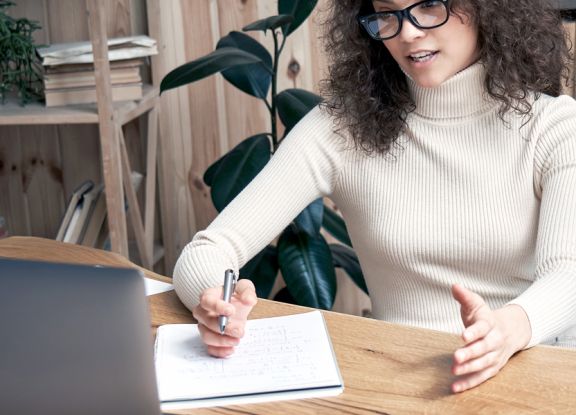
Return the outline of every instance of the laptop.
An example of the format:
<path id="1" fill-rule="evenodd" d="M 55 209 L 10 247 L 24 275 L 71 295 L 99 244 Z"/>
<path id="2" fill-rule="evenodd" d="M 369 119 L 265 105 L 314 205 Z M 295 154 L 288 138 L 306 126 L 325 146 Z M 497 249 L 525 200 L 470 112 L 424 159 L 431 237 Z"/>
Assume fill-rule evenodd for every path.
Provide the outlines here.
<path id="1" fill-rule="evenodd" d="M 17 260 L 0 258 L 0 414 L 43 415 L 93 414 L 104 415 L 159 415 L 160 411 L 153 361 L 153 344 L 142 275 L 138 270 Z"/>

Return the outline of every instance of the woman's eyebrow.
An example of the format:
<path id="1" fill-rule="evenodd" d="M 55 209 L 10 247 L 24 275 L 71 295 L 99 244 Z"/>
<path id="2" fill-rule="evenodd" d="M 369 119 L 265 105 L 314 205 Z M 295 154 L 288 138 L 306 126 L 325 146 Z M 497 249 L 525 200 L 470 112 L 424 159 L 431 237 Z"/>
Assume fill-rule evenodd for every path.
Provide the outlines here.
<path id="1" fill-rule="evenodd" d="M 374 0 L 374 3 L 380 3 L 382 5 L 393 6 L 395 5 L 395 1 L 393 0 Z"/>

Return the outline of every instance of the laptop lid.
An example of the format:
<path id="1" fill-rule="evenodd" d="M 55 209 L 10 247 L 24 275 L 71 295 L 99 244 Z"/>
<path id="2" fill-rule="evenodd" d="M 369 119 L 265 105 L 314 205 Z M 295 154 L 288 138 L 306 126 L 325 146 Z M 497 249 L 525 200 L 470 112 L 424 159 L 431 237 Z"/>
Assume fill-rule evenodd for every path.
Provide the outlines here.
<path id="1" fill-rule="evenodd" d="M 153 361 L 153 344 L 142 275 L 138 270 L 17 260 L 0 258 L 0 414 L 59 414 L 121 414 L 156 415 L 160 413 Z"/>

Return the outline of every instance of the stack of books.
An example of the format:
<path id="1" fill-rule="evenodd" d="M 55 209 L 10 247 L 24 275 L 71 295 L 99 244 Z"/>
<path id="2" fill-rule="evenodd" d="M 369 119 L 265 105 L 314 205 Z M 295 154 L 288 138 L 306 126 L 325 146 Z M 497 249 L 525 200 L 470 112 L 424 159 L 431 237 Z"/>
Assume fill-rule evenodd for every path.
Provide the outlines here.
<path id="1" fill-rule="evenodd" d="M 44 80 L 46 107 L 77 104 L 84 104 L 96 102 L 96 82 L 93 61 L 92 47 L 90 42 L 55 44 L 38 50 L 45 70 Z M 157 53 L 156 42 L 147 36 L 135 36 L 137 37 L 109 39 L 110 80 L 112 88 L 112 101 L 136 100 L 142 98 L 143 93 L 142 84 L 141 68 L 145 63 L 146 57 Z"/>

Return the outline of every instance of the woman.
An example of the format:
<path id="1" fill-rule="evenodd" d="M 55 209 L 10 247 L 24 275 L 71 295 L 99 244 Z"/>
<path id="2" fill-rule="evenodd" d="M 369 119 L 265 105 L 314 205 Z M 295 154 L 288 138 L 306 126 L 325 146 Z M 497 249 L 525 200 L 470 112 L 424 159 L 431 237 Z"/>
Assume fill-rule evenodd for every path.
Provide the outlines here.
<path id="1" fill-rule="evenodd" d="M 209 352 L 216 356 L 228 356 L 243 334 L 245 320 L 257 299 L 251 282 L 242 279 L 231 305 L 221 301 L 221 281 L 225 268 L 238 269 L 267 244 L 308 204 L 320 196 L 329 195 L 343 213 L 370 292 L 374 316 L 387 321 L 461 334 L 464 345 L 454 352 L 453 374 L 460 375 L 451 387 L 455 393 L 469 389 L 495 375 L 515 352 L 539 343 L 576 345 L 576 217 L 576 104 L 570 97 L 558 97 L 568 55 L 559 17 L 540 0 L 420 0 L 334 0 L 326 47 L 331 59 L 330 75 L 324 86 L 325 103 L 308 114 L 293 130 L 264 170 L 205 231 L 198 233 L 180 256 L 173 279 L 179 296 L 196 317 Z M 218 333 L 217 315 L 231 316 L 224 336 Z M 261 223 L 256 232 L 251 224 Z"/>

